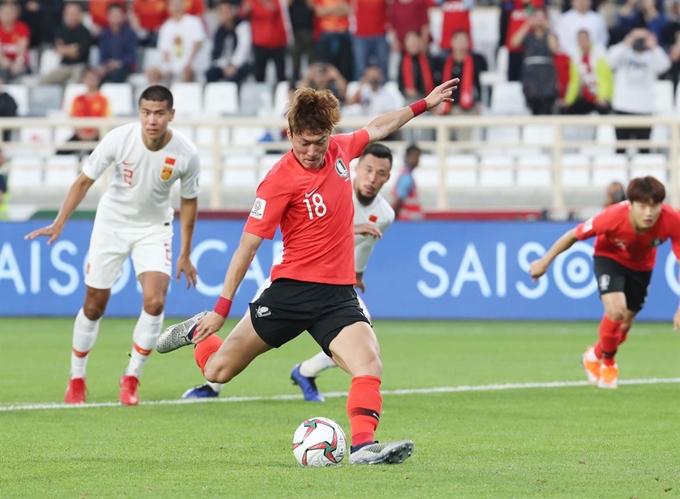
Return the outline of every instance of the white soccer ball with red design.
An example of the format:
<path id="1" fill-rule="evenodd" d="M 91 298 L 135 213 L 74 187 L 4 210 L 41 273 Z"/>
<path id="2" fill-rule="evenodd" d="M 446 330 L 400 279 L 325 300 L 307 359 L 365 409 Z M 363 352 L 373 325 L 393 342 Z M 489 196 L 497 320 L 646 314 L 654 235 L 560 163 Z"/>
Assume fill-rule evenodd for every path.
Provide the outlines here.
<path id="1" fill-rule="evenodd" d="M 345 456 L 347 449 L 347 442 L 344 432 L 340 426 L 330 419 L 322 417 L 314 417 L 306 420 L 295 431 L 292 442 L 293 454 L 301 466 L 331 466 L 338 465 Z"/>

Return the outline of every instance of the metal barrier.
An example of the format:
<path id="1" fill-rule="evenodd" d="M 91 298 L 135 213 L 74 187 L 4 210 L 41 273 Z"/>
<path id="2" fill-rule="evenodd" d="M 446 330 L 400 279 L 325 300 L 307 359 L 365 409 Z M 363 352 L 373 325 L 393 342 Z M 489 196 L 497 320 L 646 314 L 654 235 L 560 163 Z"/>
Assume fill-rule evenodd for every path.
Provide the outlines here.
<path id="1" fill-rule="evenodd" d="M 589 116 L 528 116 L 420 117 L 406 125 L 404 135 L 415 134 L 423 136 L 429 140 L 418 140 L 419 147 L 437 156 L 438 181 L 432 190 L 436 197 L 436 209 L 443 210 L 449 208 L 448 195 L 453 192 L 500 192 L 510 190 L 531 196 L 537 193 L 550 194 L 552 209 L 565 209 L 565 188 L 562 177 L 564 153 L 590 147 L 608 149 L 632 147 L 657 149 L 665 155 L 666 161 L 662 167 L 665 171 L 669 202 L 675 206 L 680 206 L 680 185 L 678 148 L 680 137 L 676 116 L 652 116 L 644 117 L 587 115 Z M 465 151 L 482 156 L 492 149 L 498 149 L 501 154 L 509 155 L 508 148 L 516 152 L 537 148 L 546 151 L 551 157 L 551 182 L 549 186 L 528 189 L 515 186 L 495 187 L 460 187 L 447 185 L 447 172 L 456 172 L 457 164 L 447 166 L 447 156 Z M 254 155 L 263 155 L 265 151 L 285 151 L 289 149 L 288 141 L 273 141 L 262 143 L 252 140 L 242 143 L 224 142 L 221 131 L 227 128 L 230 132 L 247 127 L 280 131 L 287 125 L 283 119 L 269 119 L 226 117 L 222 119 L 185 119 L 173 122 L 172 126 L 185 129 L 203 129 L 203 137 L 210 136 L 204 131 L 211 130 L 211 139 L 206 143 L 197 143 L 198 148 L 212 158 L 212 179 L 218 179 L 233 166 L 224 165 L 224 159 L 241 151 Z M 13 118 L 0 120 L 0 130 L 16 130 L 49 129 L 52 138 L 56 129 L 85 127 L 98 128 L 101 136 L 112 128 L 131 122 L 128 118 L 85 119 Z M 584 127 L 607 125 L 624 128 L 666 127 L 669 135 L 663 140 L 631 140 L 625 141 L 569 140 L 565 138 L 564 130 L 578 130 Z M 497 141 L 473 140 L 465 142 L 450 139 L 452 130 L 464 128 L 488 130 L 492 127 L 517 127 L 538 126 L 552 129 L 550 141 Z M 0 147 L 11 157 L 37 155 L 48 156 L 58 149 L 78 151 L 91 150 L 97 143 L 75 142 L 57 143 L 53 140 L 0 142 Z M 209 192 L 209 208 L 214 209 L 222 208 L 222 191 L 230 188 L 218 180 L 204 186 Z M 342 120 L 339 130 L 348 131 L 364 127 L 369 120 L 354 118 Z M 389 141 L 390 146 L 395 149 L 405 148 L 411 141 Z M 11 169 L 22 168 L 21 161 L 12 162 Z M 528 164 L 523 169 L 538 168 Z M 266 172 L 258 171 L 258 179 Z"/>

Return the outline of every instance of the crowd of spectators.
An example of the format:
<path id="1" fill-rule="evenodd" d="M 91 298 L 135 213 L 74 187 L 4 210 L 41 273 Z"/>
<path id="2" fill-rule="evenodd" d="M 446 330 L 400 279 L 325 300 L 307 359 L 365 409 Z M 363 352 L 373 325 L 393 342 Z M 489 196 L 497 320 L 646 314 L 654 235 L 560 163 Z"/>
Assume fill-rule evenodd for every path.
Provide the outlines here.
<path id="1" fill-rule="evenodd" d="M 434 111 L 439 115 L 480 114 L 482 99 L 481 74 L 490 68 L 485 56 L 475 51 L 470 15 L 476 0 L 98 0 L 71 2 L 56 0 L 3 0 L 0 6 L 0 77 L 6 82 L 17 81 L 30 71 L 31 49 L 52 49 L 60 58 L 60 64 L 38 80 L 43 84 L 80 83 L 86 70 L 93 69 L 101 82 L 125 82 L 132 74 L 143 72 L 149 82 L 230 81 L 240 83 L 249 78 L 261 83 L 267 79 L 267 64 L 272 61 L 276 80 L 330 89 L 344 104 L 369 116 L 382 112 L 402 101 L 411 102 L 426 95 L 437 85 L 453 76 L 461 79 L 453 105 L 445 105 Z M 584 114 L 592 112 L 644 115 L 651 114 L 655 79 L 666 78 L 677 84 L 680 79 L 680 0 L 629 0 L 593 5 L 592 0 L 565 0 L 563 12 L 548 11 L 544 0 L 501 0 L 499 44 L 509 50 L 507 80 L 521 82 L 529 109 L 534 114 Z M 434 45 L 429 14 L 431 8 L 441 9 L 440 41 Z M 142 67 L 140 48 L 157 50 L 159 59 Z M 402 95 L 396 99 L 383 89 L 390 78 L 395 80 Z M 619 135 L 644 138 L 648 130 L 618 130 Z M 98 59 L 91 68 L 90 50 L 98 46 Z M 360 82 L 357 90 L 348 95 L 349 82 Z M 389 66 L 391 52 L 400 64 Z M 199 56 L 209 45 L 210 58 Z"/>

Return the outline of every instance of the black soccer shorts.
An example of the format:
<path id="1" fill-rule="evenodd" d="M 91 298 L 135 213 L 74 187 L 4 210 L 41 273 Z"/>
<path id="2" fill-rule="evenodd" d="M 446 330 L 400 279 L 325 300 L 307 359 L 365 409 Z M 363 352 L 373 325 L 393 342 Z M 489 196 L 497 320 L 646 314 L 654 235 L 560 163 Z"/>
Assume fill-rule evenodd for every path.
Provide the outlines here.
<path id="1" fill-rule="evenodd" d="M 648 288 L 651 280 L 652 271 L 639 271 L 631 269 L 610 258 L 601 256 L 594 256 L 594 269 L 597 280 L 600 295 L 615 292 L 624 292 L 628 310 L 635 312 L 639 312 L 642 308 L 646 300 Z"/>
<path id="2" fill-rule="evenodd" d="M 256 332 L 268 345 L 277 348 L 297 337 L 307 330 L 327 355 L 331 355 L 329 345 L 344 327 L 359 322 L 371 323 L 363 313 L 352 285 L 335 285 L 305 282 L 289 279 L 276 279 L 249 307 L 251 318 Z"/>

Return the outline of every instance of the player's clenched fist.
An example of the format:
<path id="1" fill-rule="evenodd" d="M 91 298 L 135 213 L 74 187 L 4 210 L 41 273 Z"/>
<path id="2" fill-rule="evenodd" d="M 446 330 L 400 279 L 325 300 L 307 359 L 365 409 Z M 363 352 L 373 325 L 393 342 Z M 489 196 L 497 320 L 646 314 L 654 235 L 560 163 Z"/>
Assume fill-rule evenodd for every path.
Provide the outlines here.
<path id="1" fill-rule="evenodd" d="M 212 334 L 218 332 L 224 324 L 225 318 L 221 316 L 213 311 L 211 311 L 201 319 L 198 323 L 192 339 L 192 342 L 196 345 Z"/>
<path id="2" fill-rule="evenodd" d="M 549 263 L 542 258 L 531 262 L 529 272 L 534 282 L 546 273 Z"/>

